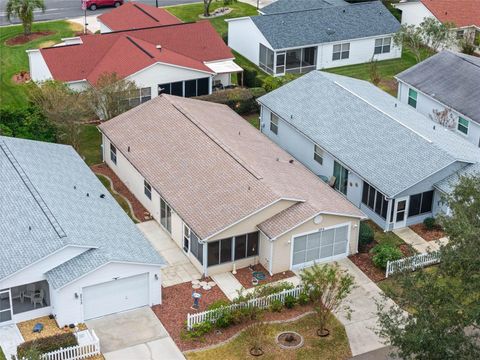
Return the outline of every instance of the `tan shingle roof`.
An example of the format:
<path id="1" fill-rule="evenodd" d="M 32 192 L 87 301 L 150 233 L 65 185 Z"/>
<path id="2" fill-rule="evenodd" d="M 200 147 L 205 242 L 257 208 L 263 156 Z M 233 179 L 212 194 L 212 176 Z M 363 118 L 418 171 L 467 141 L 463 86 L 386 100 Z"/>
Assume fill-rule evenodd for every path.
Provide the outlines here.
<path id="1" fill-rule="evenodd" d="M 292 207 L 291 211 L 284 211 L 261 225 L 268 236 L 274 237 L 320 212 L 336 213 L 360 217 L 364 214 L 297 161 L 290 163 L 292 157 L 226 106 L 197 100 L 162 95 L 101 125 L 100 129 L 141 173 L 193 230 L 203 239 L 214 234 L 254 212 L 282 198 L 295 199 L 307 202 L 301 206 Z"/>

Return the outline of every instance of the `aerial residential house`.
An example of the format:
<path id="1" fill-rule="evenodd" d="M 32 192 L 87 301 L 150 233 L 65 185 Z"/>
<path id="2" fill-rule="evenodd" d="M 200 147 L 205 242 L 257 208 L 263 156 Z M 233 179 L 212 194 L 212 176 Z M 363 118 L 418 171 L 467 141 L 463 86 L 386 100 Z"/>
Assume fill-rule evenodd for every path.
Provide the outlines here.
<path id="1" fill-rule="evenodd" d="M 5 137 L 0 137 L 0 181 L 2 187 L 0 201 L 0 325 L 28 320 L 53 314 L 60 326 L 79 323 L 89 319 L 142 306 L 148 306 L 161 303 L 161 268 L 165 263 L 110 194 L 73 149 L 69 146 Z"/>
<path id="2" fill-rule="evenodd" d="M 411 106 L 421 113 L 435 121 L 439 121 L 435 113 L 448 111 L 448 119 L 440 119 L 443 125 L 453 130 L 458 134 L 480 148 L 480 58 L 445 50 L 404 71 L 396 76 L 399 84 L 397 98 L 402 102 Z"/>
<path id="3" fill-rule="evenodd" d="M 280 0 L 261 9 L 263 15 L 228 19 L 228 45 L 268 73 L 279 77 L 287 73 L 303 73 L 314 70 L 369 62 L 373 59 L 378 60 L 392 59 L 401 57 L 401 49 L 393 44 L 392 36 L 399 30 L 400 24 L 380 1 L 352 4 L 341 1 L 326 0 L 312 1 Z"/>
<path id="4" fill-rule="evenodd" d="M 100 33 L 106 33 L 114 31 L 120 31 L 167 25 L 178 24 L 183 22 L 163 8 L 159 8 L 150 5 L 134 2 L 128 2 L 120 6 L 98 16 L 97 19 L 100 25 Z"/>
<path id="5" fill-rule="evenodd" d="M 427 217 L 431 217 L 447 210 L 442 201 L 442 194 L 450 189 L 449 185 L 458 174 L 469 173 L 480 167 L 480 149 L 422 115 L 409 106 L 399 101 L 368 82 L 323 72 L 311 72 L 260 98 L 261 112 L 261 131 L 332 186 L 347 199 L 385 230 L 397 229 L 421 222 Z"/>
<path id="6" fill-rule="evenodd" d="M 163 93 L 189 97 L 210 94 L 213 86 L 226 86 L 231 84 L 231 74 L 243 70 L 233 62 L 234 56 L 210 23 L 205 21 L 194 23 L 184 23 L 93 35 L 86 35 L 66 40 L 63 45 L 27 51 L 29 58 L 30 73 L 33 81 L 40 82 L 53 79 L 65 82 L 74 90 L 82 90 L 95 84 L 103 73 L 115 73 L 123 78 L 134 81 L 139 88 L 138 94 L 131 94 L 128 100 L 133 107 Z"/>
<path id="7" fill-rule="evenodd" d="M 475 45 L 480 46 L 480 5 L 478 0 L 402 0 L 398 3 L 393 4 L 396 8 L 402 11 L 402 24 L 419 26 L 427 17 L 434 18 L 443 23 L 450 23 L 455 25 L 455 29 L 457 40 L 465 37 L 475 39 Z"/>
<path id="8" fill-rule="evenodd" d="M 260 263 L 272 274 L 308 265 L 316 261 L 329 261 L 342 258 L 357 251 L 359 220 L 365 217 L 362 212 L 337 193 L 301 164 L 263 135 L 227 106 L 193 99 L 187 99 L 163 94 L 149 102 L 141 105 L 99 126 L 103 136 L 103 159 L 186 254 L 195 267 L 204 275 L 212 275 Z"/>

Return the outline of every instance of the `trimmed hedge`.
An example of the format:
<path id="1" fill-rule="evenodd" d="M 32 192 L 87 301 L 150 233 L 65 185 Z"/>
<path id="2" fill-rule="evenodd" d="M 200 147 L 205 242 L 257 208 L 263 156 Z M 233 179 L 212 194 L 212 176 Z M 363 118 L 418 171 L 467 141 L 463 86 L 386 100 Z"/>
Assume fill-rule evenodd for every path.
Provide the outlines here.
<path id="1" fill-rule="evenodd" d="M 363 221 L 361 223 L 360 221 L 359 238 L 359 245 L 360 249 L 364 249 L 367 245 L 371 244 L 374 240 L 374 231 L 371 226 L 367 223 Z"/>
<path id="2" fill-rule="evenodd" d="M 18 357 L 21 358 L 25 357 L 32 349 L 43 354 L 57 350 L 61 348 L 65 348 L 74 346 L 78 345 L 77 339 L 74 334 L 70 332 L 60 334 L 51 336 L 37 339 L 20 344 L 17 348 Z"/>
<path id="3" fill-rule="evenodd" d="M 221 90 L 213 92 L 212 94 L 197 97 L 197 99 L 218 103 L 228 105 L 232 109 L 239 114 L 247 114 L 259 111 L 259 106 L 255 99 L 265 94 L 265 90 L 262 88 L 253 88 L 249 89 L 245 88 L 235 88 L 233 89 Z"/>

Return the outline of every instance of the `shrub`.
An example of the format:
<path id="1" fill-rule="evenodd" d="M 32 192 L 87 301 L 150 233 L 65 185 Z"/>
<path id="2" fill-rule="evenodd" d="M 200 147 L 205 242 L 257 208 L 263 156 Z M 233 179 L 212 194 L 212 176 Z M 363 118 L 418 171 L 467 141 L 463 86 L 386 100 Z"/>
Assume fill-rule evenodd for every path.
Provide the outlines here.
<path id="1" fill-rule="evenodd" d="M 368 245 L 372 243 L 374 240 L 374 231 L 371 226 L 367 223 L 363 221 L 361 223 L 360 221 L 359 238 L 359 242 L 360 248 L 364 248 Z"/>
<path id="2" fill-rule="evenodd" d="M 195 324 L 190 331 L 182 332 L 182 333 L 181 337 L 186 339 L 193 340 L 197 339 L 211 331 L 213 327 L 211 323 L 209 322 L 203 322 L 201 323 Z"/>
<path id="3" fill-rule="evenodd" d="M 217 309 L 230 305 L 230 303 L 229 301 L 224 299 L 219 299 L 221 300 L 217 300 L 210 304 L 207 308 L 207 310 L 213 310 Z"/>
<path id="4" fill-rule="evenodd" d="M 307 305 L 310 300 L 309 296 L 304 290 L 303 292 L 299 294 L 298 301 L 299 304 L 302 305 Z"/>
<path id="5" fill-rule="evenodd" d="M 435 228 L 436 224 L 436 220 L 433 217 L 429 217 L 424 219 L 423 224 L 427 230 L 433 230 Z"/>
<path id="6" fill-rule="evenodd" d="M 215 323 L 216 327 L 221 328 L 226 328 L 230 326 L 234 321 L 234 317 L 233 317 L 232 313 L 226 311 L 218 318 L 217 319 Z"/>
<path id="7" fill-rule="evenodd" d="M 273 312 L 281 312 L 283 308 L 283 304 L 281 300 L 273 300 L 270 305 L 270 310 Z"/>
<path id="8" fill-rule="evenodd" d="M 20 344 L 17 348 L 18 357 L 21 358 L 26 357 L 29 352 L 34 351 L 39 352 L 43 354 L 57 350 L 61 348 L 65 348 L 74 346 L 78 345 L 77 339 L 72 332 L 65 333 L 37 339 Z"/>
<path id="9" fill-rule="evenodd" d="M 398 248 L 391 244 L 387 243 L 383 243 L 375 246 L 372 250 L 373 255 L 372 261 L 374 265 L 380 268 L 385 269 L 387 266 L 388 261 L 393 261 L 398 260 L 403 257 L 402 252 Z"/>
<path id="10" fill-rule="evenodd" d="M 212 102 L 224 104 L 228 106 L 232 109 L 239 114 L 247 114 L 259 111 L 258 103 L 256 102 L 256 98 L 266 93 L 262 88 L 249 89 L 245 88 L 236 88 L 234 89 L 230 89 L 217 91 L 211 94 L 197 97 L 198 99 Z"/>
<path id="11" fill-rule="evenodd" d="M 297 299 L 295 297 L 291 295 L 286 295 L 284 303 L 286 308 L 290 309 L 294 307 L 296 305 L 297 301 Z"/>
<path id="12" fill-rule="evenodd" d="M 265 79 L 263 83 L 263 88 L 267 91 L 265 92 L 270 92 L 297 78 L 297 76 L 291 74 L 287 74 L 285 75 L 280 77 L 276 77 L 270 76 Z"/>

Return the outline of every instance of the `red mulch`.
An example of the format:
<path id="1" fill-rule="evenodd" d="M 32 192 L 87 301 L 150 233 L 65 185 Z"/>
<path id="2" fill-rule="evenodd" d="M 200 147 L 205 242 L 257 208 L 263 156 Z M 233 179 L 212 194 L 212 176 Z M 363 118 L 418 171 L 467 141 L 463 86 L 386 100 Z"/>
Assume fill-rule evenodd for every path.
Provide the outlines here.
<path id="1" fill-rule="evenodd" d="M 5 41 L 6 45 L 7 45 L 11 46 L 24 44 L 31 41 L 41 37 L 51 35 L 55 33 L 54 31 L 39 31 L 37 32 L 33 32 L 29 35 L 26 36 L 22 34 L 16 36 L 9 39 Z"/>
<path id="2" fill-rule="evenodd" d="M 428 241 L 434 241 L 446 236 L 445 233 L 441 227 L 437 226 L 433 229 L 429 230 L 425 227 L 423 223 L 422 223 L 410 226 L 410 230 L 411 229 L 425 240 Z"/>
<path id="3" fill-rule="evenodd" d="M 258 271 L 262 272 L 266 275 L 265 280 L 259 281 L 259 285 L 261 285 L 281 280 L 295 276 L 295 275 L 292 271 L 288 271 L 276 274 L 270 276 L 268 272 L 261 264 L 253 265 L 253 270 L 249 267 L 239 269 L 235 275 L 236 279 L 240 282 L 245 289 L 255 287 L 252 283 L 252 276 L 253 271 Z"/>
<path id="4" fill-rule="evenodd" d="M 12 81 L 16 84 L 21 84 L 26 82 L 30 80 L 31 79 L 30 75 L 28 71 L 21 71 L 21 72 L 14 75 L 13 74 Z"/>
<path id="5" fill-rule="evenodd" d="M 376 283 L 384 279 L 385 279 L 385 272 L 374 265 L 372 261 L 373 255 L 370 251 L 377 243 L 373 242 L 365 247 L 364 252 L 360 252 L 356 254 L 352 255 L 348 257 L 355 265 L 373 281 Z"/>
<path id="6" fill-rule="evenodd" d="M 135 217 L 141 221 L 149 220 L 150 216 L 145 214 L 149 213 L 129 190 L 125 185 L 111 169 L 104 163 L 91 166 L 92 172 L 100 174 L 106 176 L 111 179 L 114 189 L 128 200 L 132 206 Z"/>
<path id="7" fill-rule="evenodd" d="M 195 312 L 191 307 L 193 300 L 191 296 L 193 290 L 189 281 L 178 285 L 163 288 L 162 305 L 156 305 L 151 307 L 177 345 L 182 351 L 200 348 L 218 343 L 226 340 L 253 322 L 251 321 L 229 327 L 218 331 L 214 330 L 197 340 L 181 340 L 181 333 L 185 326 L 187 314 Z M 303 306 L 296 306 L 292 309 L 285 309 L 280 313 L 265 312 L 265 316 L 261 319 L 266 321 L 290 319 L 312 310 L 312 305 L 307 305 Z M 195 290 L 203 295 L 200 301 L 200 311 L 206 310 L 207 306 L 217 300 L 223 299 L 228 300 L 219 288 L 216 286 L 210 290 L 206 291 L 202 289 Z"/>

